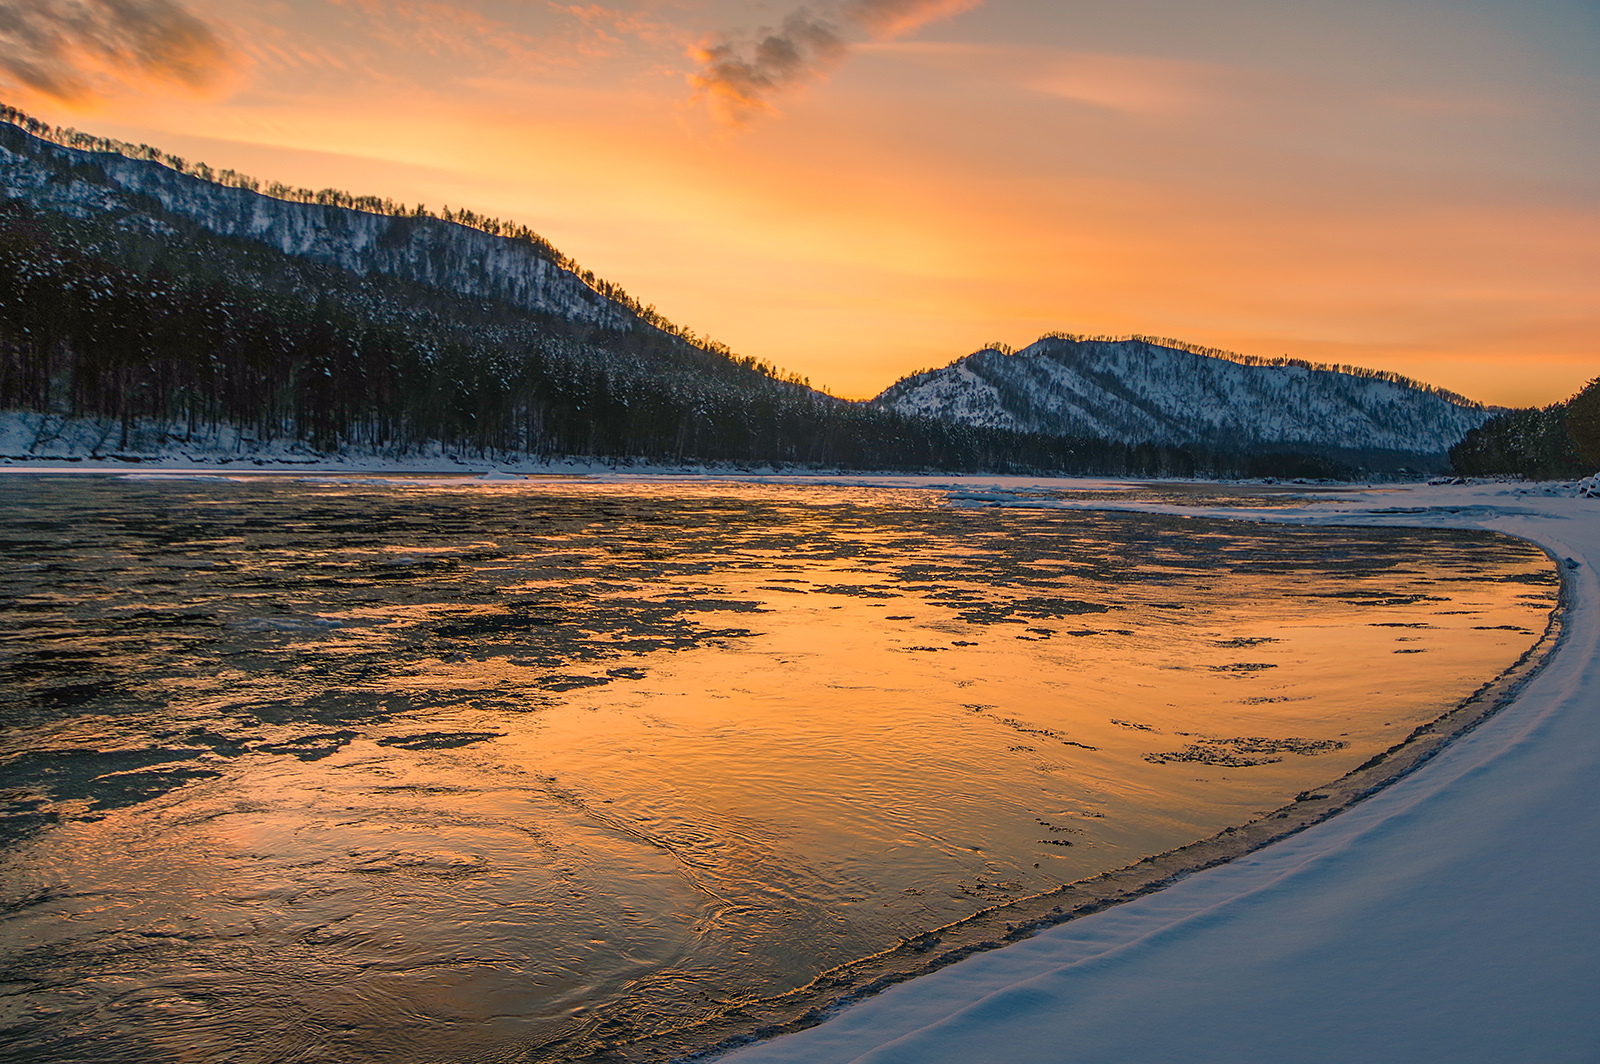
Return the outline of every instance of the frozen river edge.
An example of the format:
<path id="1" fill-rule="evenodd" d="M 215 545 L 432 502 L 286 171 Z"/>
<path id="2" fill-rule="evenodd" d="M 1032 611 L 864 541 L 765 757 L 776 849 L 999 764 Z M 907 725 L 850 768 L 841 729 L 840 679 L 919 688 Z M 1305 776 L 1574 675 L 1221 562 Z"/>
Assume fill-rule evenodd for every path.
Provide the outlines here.
<path id="1" fill-rule="evenodd" d="M 1600 951 L 1592 884 L 1600 873 L 1600 729 L 1589 716 L 1600 704 L 1596 647 L 1600 632 L 1594 562 L 1600 553 L 1595 503 L 1500 485 L 1416 486 L 1343 494 L 1338 502 L 1265 510 L 1132 502 L 1055 502 L 1275 522 L 1491 529 L 1531 540 L 1560 562 L 1563 602 L 1537 651 L 1422 738 L 1408 768 L 1393 767 L 1353 791 L 1320 789 L 1331 808 L 1307 810 L 1300 830 L 1271 815 L 1256 846 L 1203 871 L 1148 876 L 1120 896 L 1127 904 L 1085 898 L 1097 911 L 882 991 L 802 1031 L 733 1050 L 718 1059 L 746 1062 L 1137 1061 L 1593 1061 L 1600 1052 L 1592 958 Z"/>
<path id="2" fill-rule="evenodd" d="M 784 995 L 747 1002 L 717 1018 L 648 1039 L 611 1045 L 604 1059 L 651 1062 L 723 1059 L 730 1050 L 816 1027 L 854 1003 L 869 999 L 893 986 L 931 974 L 973 956 L 1028 939 L 1049 928 L 1087 917 L 1170 887 L 1197 872 L 1223 865 L 1326 821 L 1415 772 L 1457 739 L 1513 703 L 1562 643 L 1572 584 L 1564 560 L 1540 543 L 1561 578 L 1560 599 L 1538 641 L 1511 666 L 1489 680 L 1449 712 L 1416 728 L 1408 737 L 1338 779 L 1305 792 L 1263 817 L 1101 875 L 983 910 L 965 918 L 906 939 L 893 948 L 826 971 L 810 983 Z M 1024 494 L 1009 505 L 1030 508 L 1052 505 Z M 1192 514 L 1194 509 L 1138 506 L 1126 508 Z M 1241 518 L 1241 514 L 1208 510 L 1205 516 Z M 802 1060 L 846 1060 L 852 1057 L 806 1057 Z M 1003 493 L 989 503 L 1007 505 Z"/>

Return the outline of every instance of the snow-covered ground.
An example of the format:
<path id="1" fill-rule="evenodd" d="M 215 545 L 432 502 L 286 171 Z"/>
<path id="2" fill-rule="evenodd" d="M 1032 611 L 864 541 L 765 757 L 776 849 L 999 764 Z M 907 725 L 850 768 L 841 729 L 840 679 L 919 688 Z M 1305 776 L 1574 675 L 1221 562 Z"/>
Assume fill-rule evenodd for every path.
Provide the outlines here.
<path id="1" fill-rule="evenodd" d="M 201 470 L 239 472 L 289 472 L 468 473 L 507 469 L 523 473 L 605 473 L 631 464 L 601 459 L 482 454 L 432 445 L 426 448 L 388 453 L 371 449 L 353 449 L 344 453 L 319 452 L 296 440 L 261 441 L 228 426 L 202 427 L 192 432 L 179 425 L 139 420 L 126 430 L 117 419 L 81 418 L 14 410 L 0 410 L 0 470 L 51 472 L 68 471 Z M 685 472 L 692 470 L 658 466 L 660 471 Z"/>
<path id="2" fill-rule="evenodd" d="M 1138 900 L 1056 926 L 1030 939 L 962 961 L 845 1009 L 820 1026 L 724 1054 L 718 1064 L 980 1064 L 984 1062 L 1104 1062 L 1108 1064 L 1298 1062 L 1600 1062 L 1600 652 L 1600 502 L 1513 485 L 1414 485 L 1266 512 L 1117 503 L 1118 507 L 1268 520 L 1492 529 L 1528 538 L 1562 559 L 1570 597 L 1562 642 L 1515 702 L 1408 777 L 1318 826 Z M 1005 506 L 1008 492 L 998 490 L 988 501 Z"/>

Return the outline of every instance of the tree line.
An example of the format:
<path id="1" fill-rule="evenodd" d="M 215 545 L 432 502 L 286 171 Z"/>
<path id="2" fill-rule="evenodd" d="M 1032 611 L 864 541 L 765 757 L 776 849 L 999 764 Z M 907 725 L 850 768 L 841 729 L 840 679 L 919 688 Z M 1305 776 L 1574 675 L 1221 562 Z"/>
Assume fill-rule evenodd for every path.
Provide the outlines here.
<path id="1" fill-rule="evenodd" d="M 1600 471 L 1600 377 L 1596 377 L 1575 395 L 1542 408 L 1517 409 L 1498 414 L 1471 432 L 1449 452 L 1452 466 L 1459 474 L 1477 476 L 1519 476 L 1531 479 L 1565 479 L 1581 477 Z"/>
<path id="2" fill-rule="evenodd" d="M 171 232 L 122 228 L 111 218 L 73 218 L 15 202 L 0 205 L 0 407 L 109 420 L 115 428 L 105 446 L 115 451 L 153 424 L 179 440 L 230 427 L 260 445 L 290 440 L 323 452 L 372 451 L 400 456 L 437 445 L 465 455 L 605 458 L 873 469 L 1096 474 L 1334 476 L 1346 471 L 1327 459 L 1301 455 L 1246 455 L 979 428 L 897 414 L 819 394 L 655 331 L 603 331 L 498 303 L 455 296 L 385 276 L 360 277 L 246 241 L 222 238 L 168 215 Z"/>

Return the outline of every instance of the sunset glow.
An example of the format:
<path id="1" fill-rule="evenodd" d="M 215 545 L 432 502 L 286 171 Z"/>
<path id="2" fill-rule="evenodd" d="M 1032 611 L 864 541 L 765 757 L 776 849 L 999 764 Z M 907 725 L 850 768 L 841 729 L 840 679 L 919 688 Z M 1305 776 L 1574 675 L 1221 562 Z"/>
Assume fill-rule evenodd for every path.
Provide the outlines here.
<path id="1" fill-rule="evenodd" d="M 1045 331 L 1168 336 L 1256 355 L 1284 355 L 1398 371 L 1493 404 L 1532 405 L 1563 399 L 1600 371 L 1600 71 L 1600 17 L 1580 1 L 1275 5 L 1245 0 L 1201 7 L 1158 0 L 1112 5 L 960 0 L 863 0 L 798 7 L 713 0 L 522 4 L 501 0 L 222 0 L 204 5 L 145 0 L 116 4 L 29 0 L 0 35 L 0 98 L 42 118 L 298 186 L 334 187 L 517 220 L 678 322 L 850 397 L 870 397 L 901 376 L 999 341 L 1021 347 Z"/>

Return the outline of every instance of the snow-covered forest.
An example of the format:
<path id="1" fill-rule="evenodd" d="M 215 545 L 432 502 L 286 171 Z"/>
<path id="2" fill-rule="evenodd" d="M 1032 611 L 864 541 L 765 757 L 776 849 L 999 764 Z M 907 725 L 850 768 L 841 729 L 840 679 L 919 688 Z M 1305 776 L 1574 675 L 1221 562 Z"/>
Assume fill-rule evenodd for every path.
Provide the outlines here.
<path id="1" fill-rule="evenodd" d="M 172 441 L 227 440 L 235 452 L 290 443 L 316 453 L 405 456 L 429 447 L 482 456 L 555 456 L 965 471 L 1339 476 L 1362 470 L 1443 469 L 1445 450 L 1488 413 L 1464 401 L 1392 380 L 1283 367 L 1270 370 L 1160 346 L 1046 340 L 1015 357 L 983 351 L 944 370 L 903 381 L 871 404 L 840 401 L 771 366 L 672 323 L 521 227 L 460 211 L 443 216 L 373 198 L 272 186 L 134 146 L 47 127 L 7 108 L 0 120 L 0 409 L 35 418 L 95 422 L 96 453 L 138 456 Z M 40 429 L 17 457 L 45 457 L 66 434 Z M 1265 373 L 1288 385 L 1273 391 L 1239 385 Z M 1063 400 L 1092 390 L 1098 405 Z M 1160 381 L 1168 398 L 1153 400 L 1152 381 Z"/>

